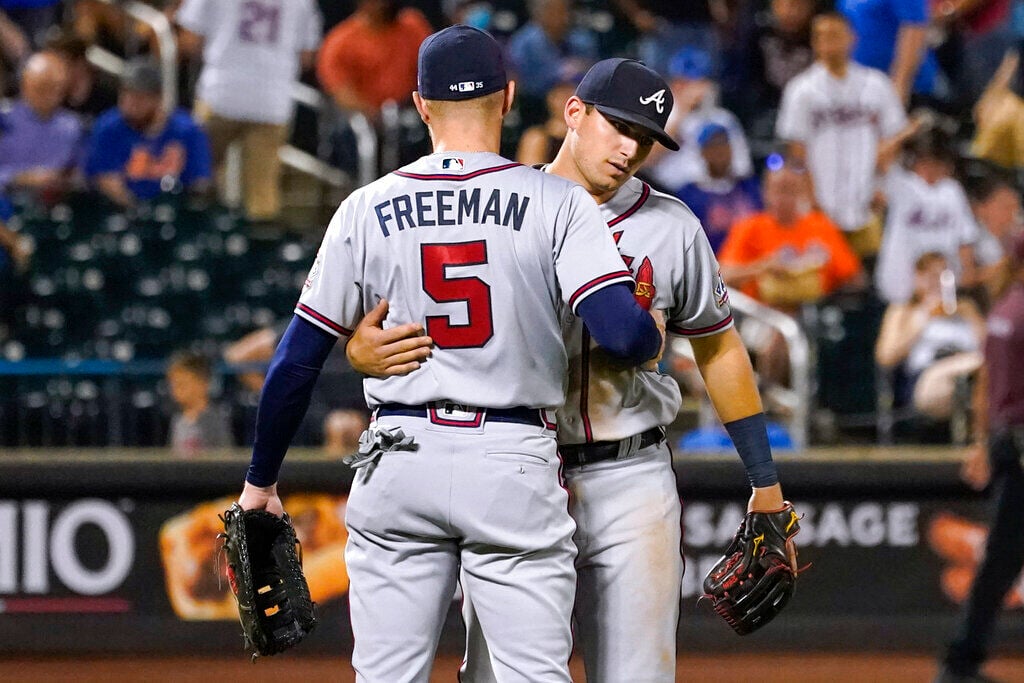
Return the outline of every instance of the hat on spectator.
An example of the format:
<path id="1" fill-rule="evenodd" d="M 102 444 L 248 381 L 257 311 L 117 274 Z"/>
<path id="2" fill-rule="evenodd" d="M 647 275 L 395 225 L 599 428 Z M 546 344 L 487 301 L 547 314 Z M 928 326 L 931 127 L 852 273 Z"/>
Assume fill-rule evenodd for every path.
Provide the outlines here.
<path id="1" fill-rule="evenodd" d="M 663 130 L 675 103 L 670 88 L 658 73 L 638 61 L 620 58 L 601 60 L 589 70 L 576 89 L 576 96 L 585 103 L 593 105 L 602 114 L 639 126 L 666 147 L 674 151 L 679 149 L 679 145 Z"/>
<path id="2" fill-rule="evenodd" d="M 455 101 L 478 98 L 498 91 L 505 87 L 508 81 L 501 47 L 490 34 L 478 29 L 459 24 L 446 28 L 427 37 L 420 46 L 418 60 L 418 92 L 423 99 Z"/>
<path id="3" fill-rule="evenodd" d="M 717 136 L 724 135 L 728 139 L 728 129 L 724 126 L 718 123 L 710 122 L 704 125 L 699 132 L 697 138 L 698 145 L 702 149 L 714 141 Z"/>
<path id="4" fill-rule="evenodd" d="M 669 75 L 673 77 L 697 80 L 709 78 L 712 72 L 712 62 L 711 57 L 707 51 L 693 47 L 684 47 L 675 54 L 670 61 L 668 67 Z"/>
<path id="5" fill-rule="evenodd" d="M 160 94 L 163 90 L 163 80 L 160 68 L 153 60 L 146 58 L 137 58 L 127 62 L 121 84 L 123 89 L 152 94 Z"/>

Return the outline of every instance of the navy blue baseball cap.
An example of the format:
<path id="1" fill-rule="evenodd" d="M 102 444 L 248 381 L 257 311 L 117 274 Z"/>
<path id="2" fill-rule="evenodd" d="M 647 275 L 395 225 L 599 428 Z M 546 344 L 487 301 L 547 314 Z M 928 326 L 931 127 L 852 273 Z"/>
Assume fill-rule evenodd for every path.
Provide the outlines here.
<path id="1" fill-rule="evenodd" d="M 507 85 L 508 81 L 501 47 L 489 33 L 466 25 L 457 24 L 430 35 L 420 45 L 418 58 L 417 91 L 423 99 L 451 101 L 473 99 L 499 91 Z"/>
<path id="2" fill-rule="evenodd" d="M 601 60 L 589 70 L 574 93 L 585 103 L 593 105 L 604 115 L 639 126 L 671 151 L 679 150 L 679 145 L 663 130 L 674 105 L 674 98 L 668 85 L 658 73 L 638 61 L 620 58 Z"/>

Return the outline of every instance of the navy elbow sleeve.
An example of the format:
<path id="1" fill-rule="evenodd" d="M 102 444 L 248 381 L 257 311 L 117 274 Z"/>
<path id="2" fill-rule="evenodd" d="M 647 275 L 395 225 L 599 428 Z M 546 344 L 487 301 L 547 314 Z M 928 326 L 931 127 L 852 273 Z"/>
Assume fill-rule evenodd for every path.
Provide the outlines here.
<path id="1" fill-rule="evenodd" d="M 276 482 L 285 454 L 308 408 L 314 386 L 325 361 L 336 341 L 334 337 L 299 317 L 295 317 L 284 334 L 269 367 L 258 406 L 256 432 L 251 463 L 246 476 L 248 482 L 257 486 L 268 486 Z"/>
<path id="2" fill-rule="evenodd" d="M 624 361 L 639 365 L 654 357 L 658 352 L 662 340 L 661 333 L 650 314 L 637 304 L 630 287 L 624 284 L 617 284 L 602 289 L 590 295 L 578 305 L 577 312 L 583 320 L 596 343 L 610 355 Z"/>

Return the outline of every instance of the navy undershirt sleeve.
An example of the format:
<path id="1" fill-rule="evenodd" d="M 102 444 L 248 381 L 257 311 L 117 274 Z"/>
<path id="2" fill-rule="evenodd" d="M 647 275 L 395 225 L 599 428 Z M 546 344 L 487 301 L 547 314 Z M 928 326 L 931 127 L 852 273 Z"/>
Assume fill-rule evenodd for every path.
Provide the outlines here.
<path id="1" fill-rule="evenodd" d="M 246 478 L 249 483 L 258 486 L 269 486 L 277 481 L 280 468 L 288 448 L 308 408 L 314 386 L 325 361 L 338 339 L 296 315 L 285 332 L 269 366 L 258 406 L 253 454 Z"/>
<path id="2" fill-rule="evenodd" d="M 577 307 L 577 313 L 582 318 L 595 342 L 613 357 L 637 365 L 644 363 L 657 355 L 662 339 L 661 334 L 651 315 L 637 304 L 630 286 L 620 283 L 603 288 L 587 296 Z"/>

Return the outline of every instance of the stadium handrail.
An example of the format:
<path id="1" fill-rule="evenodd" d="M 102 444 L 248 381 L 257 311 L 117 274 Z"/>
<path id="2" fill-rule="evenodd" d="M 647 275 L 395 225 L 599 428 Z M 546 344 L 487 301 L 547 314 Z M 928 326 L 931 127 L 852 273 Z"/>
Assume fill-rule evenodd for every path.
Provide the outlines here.
<path id="1" fill-rule="evenodd" d="M 808 439 L 811 393 L 810 358 L 810 344 L 807 336 L 796 321 L 787 315 L 762 304 L 738 290 L 729 288 L 729 299 L 732 309 L 746 316 L 754 318 L 778 331 L 786 342 L 790 365 L 790 388 L 771 387 L 772 394 L 789 408 L 788 430 L 795 450 L 801 451 L 806 448 Z M 678 344 L 686 342 L 677 338 L 673 343 L 673 349 Z M 680 349 L 680 353 L 687 355 L 686 349 Z"/>
<path id="2" fill-rule="evenodd" d="M 148 26 L 153 30 L 160 52 L 160 62 L 163 84 L 163 104 L 168 111 L 172 111 L 178 106 L 178 86 L 177 73 L 178 51 L 173 28 L 170 22 L 162 12 L 153 7 L 134 0 L 99 0 L 104 4 L 120 9 L 134 19 Z M 91 58 L 100 48 L 90 51 Z M 105 68 L 103 64 L 92 62 L 101 68 Z M 111 53 L 106 53 L 111 57 L 121 60 Z M 110 63 L 109 57 L 104 61 Z"/>

